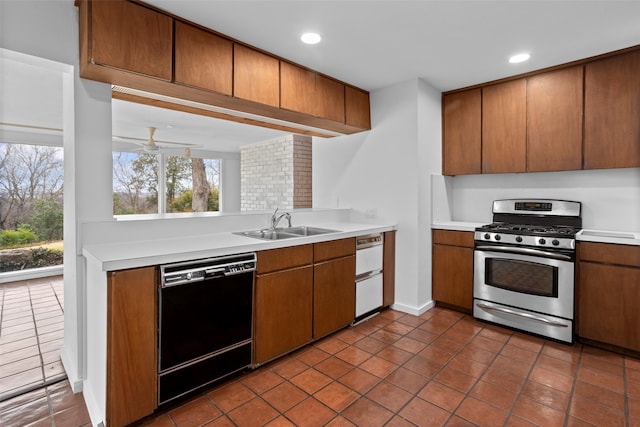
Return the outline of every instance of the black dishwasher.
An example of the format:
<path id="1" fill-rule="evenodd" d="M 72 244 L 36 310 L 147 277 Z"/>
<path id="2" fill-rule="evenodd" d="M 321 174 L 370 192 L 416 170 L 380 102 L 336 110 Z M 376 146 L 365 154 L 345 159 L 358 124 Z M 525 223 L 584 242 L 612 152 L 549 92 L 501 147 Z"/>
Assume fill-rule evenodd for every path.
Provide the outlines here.
<path id="1" fill-rule="evenodd" d="M 158 352 L 158 403 L 162 404 L 245 368 L 251 366 L 253 337 L 252 319 L 253 307 L 253 287 L 256 262 L 256 253 L 247 253 L 160 266 Z"/>

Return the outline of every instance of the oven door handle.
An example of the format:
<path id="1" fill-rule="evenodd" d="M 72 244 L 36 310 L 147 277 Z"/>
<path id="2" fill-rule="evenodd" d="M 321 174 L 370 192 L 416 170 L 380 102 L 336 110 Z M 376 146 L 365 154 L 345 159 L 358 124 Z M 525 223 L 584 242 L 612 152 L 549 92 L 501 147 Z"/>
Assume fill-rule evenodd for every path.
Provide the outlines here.
<path id="1" fill-rule="evenodd" d="M 501 307 L 494 307 L 481 303 L 477 303 L 476 306 L 483 310 L 487 312 L 499 312 L 521 317 L 525 318 L 552 326 L 557 327 L 567 327 L 569 325 L 558 322 L 553 321 L 527 313 L 520 312 L 512 310 L 507 308 Z"/>
<path id="2" fill-rule="evenodd" d="M 497 246 L 479 245 L 481 246 L 476 246 L 475 250 L 488 251 L 509 253 L 536 256 L 540 256 L 553 259 L 570 261 L 572 260 L 571 256 L 559 253 L 552 252 L 529 248 L 517 247 L 501 246 Z"/>

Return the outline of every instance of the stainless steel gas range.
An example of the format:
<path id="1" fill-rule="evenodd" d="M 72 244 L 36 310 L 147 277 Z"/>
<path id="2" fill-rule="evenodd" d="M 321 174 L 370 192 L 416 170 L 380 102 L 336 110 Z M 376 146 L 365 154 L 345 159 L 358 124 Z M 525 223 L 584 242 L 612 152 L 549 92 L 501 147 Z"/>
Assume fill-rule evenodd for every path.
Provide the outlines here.
<path id="1" fill-rule="evenodd" d="M 474 298 L 473 311 L 474 317 L 568 343 L 573 341 L 575 262 L 575 235 L 582 227 L 580 202 L 542 199 L 510 199 L 493 201 L 493 223 L 477 228 L 475 232 L 474 255 Z"/>

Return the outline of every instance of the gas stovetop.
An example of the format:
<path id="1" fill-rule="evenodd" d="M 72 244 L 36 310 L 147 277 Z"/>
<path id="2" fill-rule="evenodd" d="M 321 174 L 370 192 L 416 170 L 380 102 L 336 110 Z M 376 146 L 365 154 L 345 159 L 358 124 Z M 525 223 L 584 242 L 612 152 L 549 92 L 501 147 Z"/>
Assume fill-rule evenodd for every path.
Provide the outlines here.
<path id="1" fill-rule="evenodd" d="M 532 199 L 515 199 L 511 200 L 498 200 L 493 202 L 493 223 L 476 228 L 475 233 L 476 245 L 484 243 L 521 246 L 545 247 L 549 249 L 575 249 L 575 234 L 581 229 L 580 202 Z"/>

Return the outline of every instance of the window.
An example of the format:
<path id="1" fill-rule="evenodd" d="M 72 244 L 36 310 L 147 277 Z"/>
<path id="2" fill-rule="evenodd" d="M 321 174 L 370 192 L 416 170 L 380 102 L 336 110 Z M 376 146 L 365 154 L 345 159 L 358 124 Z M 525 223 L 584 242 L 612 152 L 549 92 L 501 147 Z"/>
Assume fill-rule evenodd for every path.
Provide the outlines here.
<path id="1" fill-rule="evenodd" d="M 167 155 L 159 153 L 114 151 L 113 156 L 113 199 L 114 215 L 219 211 L 220 168 L 220 160 Z M 164 194 L 163 198 L 159 199 L 159 194 Z"/>
<path id="2" fill-rule="evenodd" d="M 57 265 L 62 265 L 63 232 L 63 149 L 59 147 L 23 144 L 13 144 L 0 142 L 0 253 L 6 250 L 11 251 L 3 254 L 0 272 L 12 271 Z"/>

